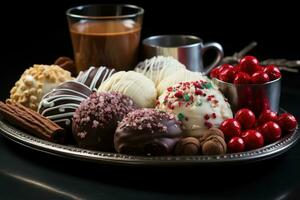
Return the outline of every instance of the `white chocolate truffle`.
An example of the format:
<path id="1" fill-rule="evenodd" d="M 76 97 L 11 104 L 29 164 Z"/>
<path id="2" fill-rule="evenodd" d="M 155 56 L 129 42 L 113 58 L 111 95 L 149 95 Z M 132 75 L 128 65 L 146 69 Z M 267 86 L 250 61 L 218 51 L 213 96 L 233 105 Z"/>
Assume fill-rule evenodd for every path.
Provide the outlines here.
<path id="1" fill-rule="evenodd" d="M 36 111 L 41 100 L 43 96 L 49 92 L 60 84 L 68 80 L 72 79 L 70 72 L 67 71 L 56 65 L 35 65 L 28 69 L 21 75 L 20 79 L 16 82 L 14 87 L 10 90 L 10 98 L 15 102 L 17 102 Z"/>
<path id="2" fill-rule="evenodd" d="M 186 67 L 177 60 L 172 57 L 156 56 L 158 57 L 153 57 L 150 59 L 146 59 L 145 61 L 141 62 L 135 67 L 135 71 L 141 73 L 153 81 L 155 83 L 156 87 L 160 82 L 162 80 L 168 76 L 172 75 L 172 74 L 177 72 L 181 69 L 186 69 Z"/>
<path id="3" fill-rule="evenodd" d="M 124 72 L 126 71 L 121 71 L 114 74 L 100 85 L 98 92 L 110 92 L 112 91 L 119 92 L 133 99 L 134 102 L 140 107 L 154 107 L 157 96 L 157 92 L 154 83 L 149 79 L 145 76 L 139 73 L 132 71 Z"/>
<path id="4" fill-rule="evenodd" d="M 173 73 L 173 74 L 165 78 L 161 81 L 157 87 L 158 93 L 158 95 L 160 95 L 169 87 L 175 84 L 180 82 L 197 81 L 201 80 L 206 81 L 207 81 L 207 77 L 203 75 L 199 72 L 194 72 L 184 69 L 182 69 L 177 72 L 178 73 Z"/>
<path id="5" fill-rule="evenodd" d="M 229 104 L 222 94 L 218 89 L 214 88 L 210 80 L 206 81 L 199 80 L 201 81 L 183 82 L 174 85 L 166 90 L 159 98 L 157 104 L 158 109 L 172 113 L 177 116 L 178 120 L 182 121 L 184 130 L 186 135 L 190 136 L 199 137 L 208 129 L 212 127 L 218 127 L 225 119 L 232 118 L 233 115 Z"/>

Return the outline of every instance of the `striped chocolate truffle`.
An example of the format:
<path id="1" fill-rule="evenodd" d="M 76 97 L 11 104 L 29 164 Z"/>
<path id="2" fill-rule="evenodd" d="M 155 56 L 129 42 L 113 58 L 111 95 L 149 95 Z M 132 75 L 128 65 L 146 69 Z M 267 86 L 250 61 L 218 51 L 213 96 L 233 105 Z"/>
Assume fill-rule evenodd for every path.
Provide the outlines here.
<path id="1" fill-rule="evenodd" d="M 90 88 L 92 90 L 97 90 L 100 85 L 107 79 L 113 75 L 116 71 L 115 69 L 110 69 L 106 67 L 100 66 L 102 67 L 91 67 L 88 69 L 84 71 L 81 71 L 77 77 L 76 80 L 77 81 L 84 84 Z"/>
<path id="2" fill-rule="evenodd" d="M 72 122 L 72 118 L 75 111 L 79 105 L 83 100 L 87 99 L 92 92 L 87 86 L 81 83 L 74 81 L 68 81 L 63 83 L 44 96 L 41 101 L 39 105 L 38 112 L 56 123 L 62 127 L 67 129 L 71 129 Z"/>

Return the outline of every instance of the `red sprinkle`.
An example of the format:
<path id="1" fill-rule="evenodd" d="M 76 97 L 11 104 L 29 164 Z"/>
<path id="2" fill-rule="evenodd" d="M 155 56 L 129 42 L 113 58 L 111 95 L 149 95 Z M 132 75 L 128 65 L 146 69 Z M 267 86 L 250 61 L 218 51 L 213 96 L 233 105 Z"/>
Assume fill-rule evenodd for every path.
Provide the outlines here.
<path id="1" fill-rule="evenodd" d="M 202 95 L 203 93 L 203 91 L 199 89 L 196 89 L 195 92 L 196 95 Z"/>
<path id="2" fill-rule="evenodd" d="M 210 95 L 207 97 L 207 101 L 211 101 L 215 96 L 214 95 Z"/>
<path id="3" fill-rule="evenodd" d="M 157 99 L 156 104 L 157 105 L 161 104 L 160 103 Z"/>
<path id="4" fill-rule="evenodd" d="M 193 82 L 193 84 L 196 88 L 200 88 L 201 86 L 199 82 Z"/>
<path id="5" fill-rule="evenodd" d="M 185 107 L 188 107 L 190 104 L 191 103 L 186 103 Z"/>
<path id="6" fill-rule="evenodd" d="M 183 96 L 183 92 L 182 91 L 178 91 L 173 95 L 178 98 L 182 98 Z"/>
<path id="7" fill-rule="evenodd" d="M 192 94 L 190 97 L 191 102 L 195 101 L 194 100 L 194 96 Z"/>
<path id="8" fill-rule="evenodd" d="M 209 120 L 210 116 L 207 114 L 205 114 L 204 117 L 205 120 Z"/>
<path id="9" fill-rule="evenodd" d="M 167 90 L 169 92 L 173 91 L 172 90 L 172 87 L 168 87 Z"/>
<path id="10" fill-rule="evenodd" d="M 205 121 L 204 124 L 207 128 L 211 128 L 213 126 L 212 123 Z"/>
<path id="11" fill-rule="evenodd" d="M 216 118 L 216 114 L 214 113 L 211 114 L 211 115 L 214 120 Z"/>
<path id="12" fill-rule="evenodd" d="M 168 108 L 173 110 L 175 108 L 171 103 L 170 105 L 169 103 Z"/>

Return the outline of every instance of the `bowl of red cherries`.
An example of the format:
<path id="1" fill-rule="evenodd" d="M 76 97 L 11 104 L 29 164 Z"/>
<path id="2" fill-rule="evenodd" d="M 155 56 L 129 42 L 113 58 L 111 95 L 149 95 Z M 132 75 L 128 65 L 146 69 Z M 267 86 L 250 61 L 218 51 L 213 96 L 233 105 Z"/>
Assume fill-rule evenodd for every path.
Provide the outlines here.
<path id="1" fill-rule="evenodd" d="M 257 118 L 251 110 L 246 108 L 242 108 L 236 112 L 234 118 L 227 119 L 221 123 L 220 128 L 224 134 L 226 141 L 229 153 L 233 153 L 247 151 L 257 149 L 269 144 L 273 143 L 279 140 L 286 135 L 295 131 L 297 126 L 297 122 L 294 116 L 288 113 L 277 114 L 277 113 L 270 110 L 264 110 Z"/>
<path id="2" fill-rule="evenodd" d="M 279 108 L 279 104 L 281 88 L 281 74 L 279 68 L 274 65 L 261 66 L 257 58 L 253 56 L 244 56 L 235 66 L 228 64 L 224 64 L 220 66 L 215 68 L 210 72 L 210 76 L 228 100 L 234 112 L 242 108 L 247 108 L 253 111 L 257 116 L 264 110 L 272 110 L 278 112 Z"/>
<path id="3" fill-rule="evenodd" d="M 276 114 L 279 110 L 279 103 L 281 88 L 281 74 L 279 68 L 274 65 L 261 66 L 258 59 L 253 56 L 245 56 L 235 66 L 227 64 L 224 64 L 214 69 L 210 72 L 210 76 L 228 100 L 234 113 L 234 118 L 227 119 L 221 123 L 220 128 L 224 134 L 228 149 L 230 153 L 242 152 L 257 149 L 269 144 L 276 142 L 286 135 L 295 131 L 297 127 L 297 122 L 294 116 L 288 113 Z"/>

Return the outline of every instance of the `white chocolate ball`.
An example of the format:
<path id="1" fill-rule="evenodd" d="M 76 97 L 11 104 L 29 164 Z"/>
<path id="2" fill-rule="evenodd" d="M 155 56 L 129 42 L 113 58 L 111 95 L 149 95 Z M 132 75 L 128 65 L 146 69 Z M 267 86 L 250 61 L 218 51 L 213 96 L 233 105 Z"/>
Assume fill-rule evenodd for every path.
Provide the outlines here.
<path id="1" fill-rule="evenodd" d="M 169 76 L 173 74 L 178 72 L 181 69 L 186 69 L 186 67 L 177 60 L 175 58 L 171 57 L 158 56 L 156 57 L 152 57 L 151 59 L 147 59 L 137 65 L 134 70 L 137 72 L 141 73 L 150 79 L 154 82 L 156 86 L 160 83 L 160 81 Z"/>
<path id="2" fill-rule="evenodd" d="M 203 75 L 199 72 L 194 72 L 184 69 L 182 69 L 177 72 L 165 78 L 157 85 L 158 95 L 160 95 L 169 87 L 175 84 L 180 82 L 197 81 L 201 80 L 206 81 L 207 81 L 207 77 Z"/>
<path id="3" fill-rule="evenodd" d="M 108 92 L 112 91 L 119 92 L 133 99 L 134 102 L 140 107 L 148 107 L 150 108 L 155 106 L 155 102 L 157 97 L 157 92 L 154 84 L 150 79 L 143 75 L 139 73 L 132 71 L 124 72 L 126 71 L 121 71 L 114 74 L 100 85 L 98 92 Z"/>
<path id="4" fill-rule="evenodd" d="M 20 79 L 16 82 L 14 87 L 10 90 L 10 98 L 15 102 L 17 102 L 36 111 L 41 100 L 43 96 L 55 88 L 60 84 L 68 80 L 73 80 L 69 71 L 67 71 L 56 65 L 35 65 L 28 69 L 21 75 Z"/>
<path id="5" fill-rule="evenodd" d="M 210 80 L 206 81 L 199 80 L 201 81 L 183 82 L 174 85 L 166 90 L 159 98 L 157 104 L 158 109 L 172 113 L 177 116 L 178 120 L 182 121 L 185 132 L 188 136 L 200 137 L 208 129 L 212 127 L 218 127 L 225 119 L 232 118 L 233 115 L 229 104 L 220 91 L 213 86 Z"/>

